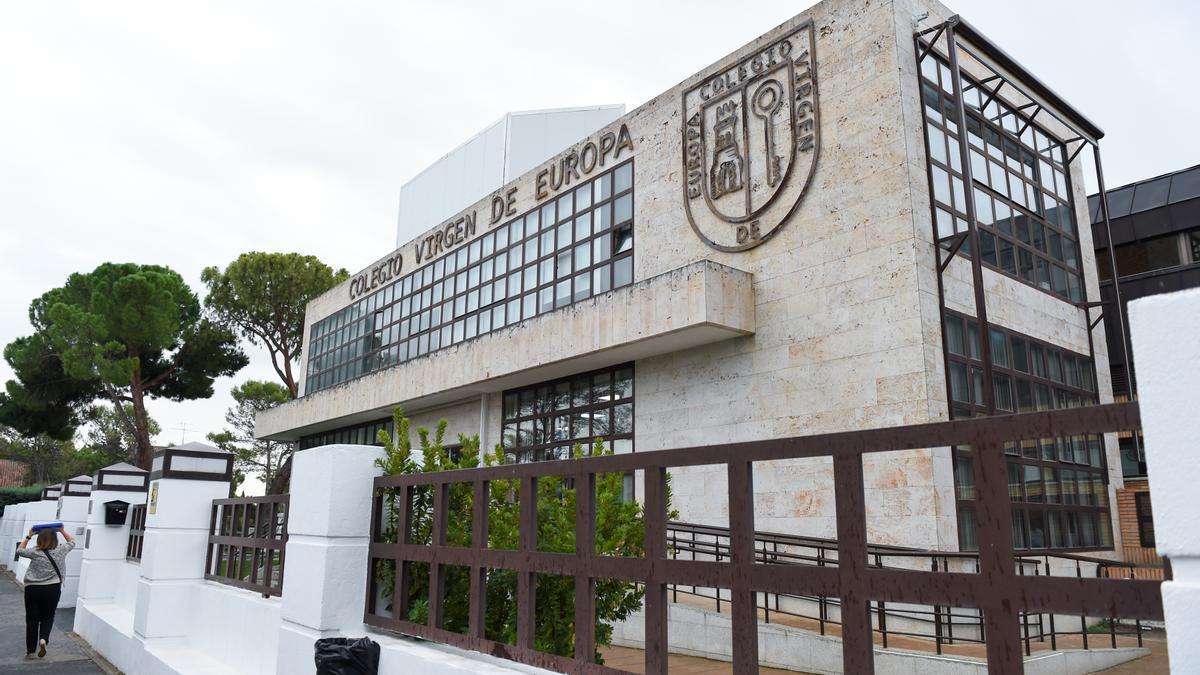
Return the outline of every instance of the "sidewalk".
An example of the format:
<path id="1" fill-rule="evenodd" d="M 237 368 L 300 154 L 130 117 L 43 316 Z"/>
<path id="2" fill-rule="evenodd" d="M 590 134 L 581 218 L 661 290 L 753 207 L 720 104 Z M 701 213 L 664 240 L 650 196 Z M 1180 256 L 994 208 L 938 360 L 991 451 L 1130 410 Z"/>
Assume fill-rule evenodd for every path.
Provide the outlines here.
<path id="1" fill-rule="evenodd" d="M 22 588 L 15 582 L 10 572 L 0 572 L 0 674 L 91 674 L 100 675 L 104 673 L 81 649 L 77 643 L 63 632 L 73 630 L 74 609 L 58 609 L 46 657 L 25 661 L 25 614 Z"/>

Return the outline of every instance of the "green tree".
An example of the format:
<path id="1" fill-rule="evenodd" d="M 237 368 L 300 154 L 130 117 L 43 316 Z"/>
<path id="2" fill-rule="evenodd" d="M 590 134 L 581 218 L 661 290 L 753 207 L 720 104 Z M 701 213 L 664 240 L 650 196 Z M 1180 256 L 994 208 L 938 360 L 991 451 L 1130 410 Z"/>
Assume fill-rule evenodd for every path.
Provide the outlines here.
<path id="1" fill-rule="evenodd" d="M 133 460 L 134 450 L 137 446 L 137 431 L 132 422 L 135 417 L 132 404 L 124 403 L 118 409 L 116 404 L 95 406 L 89 417 L 89 422 L 82 440 L 82 449 L 90 450 L 105 461 L 99 468 L 119 462 L 129 462 Z M 162 429 L 158 422 L 147 414 L 146 419 L 149 436 L 154 437 L 161 433 Z"/>
<path id="2" fill-rule="evenodd" d="M 158 397 L 179 401 L 211 397 L 214 378 L 233 375 L 248 362 L 231 331 L 202 317 L 198 299 L 178 273 L 162 266 L 106 263 L 89 273 L 73 273 L 62 287 L 53 289 L 31 303 L 29 318 L 36 331 L 33 337 L 14 341 L 5 351 L 10 363 L 26 364 L 38 355 L 53 354 L 63 377 L 75 385 L 67 391 L 56 391 L 47 379 L 55 368 L 27 368 L 24 374 L 17 370 L 20 383 L 3 403 L 17 406 L 16 417 L 41 420 L 53 413 L 63 425 L 73 428 L 80 422 L 78 410 L 81 400 L 103 397 L 119 405 L 115 409 L 121 415 L 125 403 L 131 404 L 137 445 L 136 464 L 148 469 L 153 450 L 145 398 Z M 26 419 L 18 428 L 35 426 Z"/>
<path id="3" fill-rule="evenodd" d="M 82 475 L 93 476 L 98 470 L 115 463 L 109 455 L 101 449 L 86 446 L 77 448 L 64 455 L 59 481 Z"/>
<path id="4" fill-rule="evenodd" d="M 293 253 L 269 253 L 256 251 L 242 254 L 222 271 L 217 267 L 204 268 L 201 278 L 209 290 L 204 303 L 216 318 L 257 346 L 264 346 L 269 351 L 273 367 L 293 399 L 298 396 L 298 387 L 293 370 L 293 362 L 298 361 L 302 345 L 305 310 L 308 303 L 350 276 L 345 269 L 334 270 L 315 257 Z"/>
<path id="5" fill-rule="evenodd" d="M 24 436 L 10 428 L 0 427 L 0 458 L 7 459 L 23 463 L 28 467 L 25 477 L 26 484 L 44 484 L 58 482 L 79 474 L 80 472 L 71 473 L 71 469 L 75 466 L 73 462 L 76 451 L 72 441 L 55 439 L 45 434 L 39 434 L 32 436 Z"/>
<path id="6" fill-rule="evenodd" d="M 269 495 L 276 486 L 276 476 L 286 461 L 290 459 L 294 447 L 292 443 L 259 440 L 254 437 L 255 415 L 290 399 L 288 390 L 275 382 L 250 380 L 234 387 L 231 392 L 236 404 L 225 413 L 225 420 L 230 427 L 220 432 L 207 434 L 207 438 L 221 448 L 234 454 L 236 469 L 258 476 L 267 487 Z"/>
<path id="7" fill-rule="evenodd" d="M 386 454 L 376 462 L 386 476 L 477 467 L 481 462 L 478 436 L 458 436 L 462 449 L 458 459 L 452 459 L 442 446 L 447 422 L 442 419 L 431 437 L 425 428 L 418 428 L 420 446 L 415 453 L 409 436 L 410 424 L 398 407 L 394 412 L 395 437 L 382 430 L 378 435 Z M 618 473 L 596 475 L 596 552 L 603 555 L 640 556 L 644 554 L 644 522 L 641 504 L 624 499 L 624 477 Z M 567 577 L 540 575 L 536 596 L 535 648 L 548 653 L 570 656 L 574 649 L 574 579 Z M 537 482 L 538 550 L 573 554 L 575 548 L 574 527 L 576 488 L 568 481 L 545 477 Z M 517 627 L 516 574 L 510 571 L 494 570 L 487 575 L 485 629 L 487 639 L 514 643 Z M 598 579 L 595 591 L 597 647 L 612 644 L 612 624 L 623 620 L 641 607 L 644 591 L 629 581 Z M 516 549 L 519 542 L 519 489 L 517 481 L 490 481 L 488 508 L 488 547 L 496 549 Z M 447 544 L 454 546 L 471 546 L 472 533 L 473 484 L 459 482 L 448 489 Z M 453 574 L 448 567 L 445 582 L 443 629 L 466 633 L 469 621 L 469 576 Z M 429 580 L 427 563 L 409 563 L 410 584 L 404 610 L 408 621 L 428 623 Z M 412 494 L 412 542 L 429 544 L 432 540 L 432 490 L 418 487 Z M 390 490 L 384 492 L 383 541 L 393 543 L 399 540 L 397 493 Z M 393 598 L 396 570 L 379 564 L 375 570 L 383 598 Z M 590 449 L 577 443 L 573 452 L 575 458 L 611 454 L 598 439 Z M 481 459 L 489 467 L 507 462 L 501 446 Z M 600 653 L 595 653 L 596 663 L 604 663 Z"/>
<path id="8" fill-rule="evenodd" d="M 45 435 L 64 442 L 74 437 L 76 430 L 86 419 L 93 401 L 104 393 L 97 380 L 77 380 L 66 375 L 60 356 L 53 350 L 48 336 L 42 332 L 30 336 L 18 338 L 4 348 L 3 355 L 18 379 L 6 382 L 4 393 L 0 391 L 0 423 L 27 436 Z"/>

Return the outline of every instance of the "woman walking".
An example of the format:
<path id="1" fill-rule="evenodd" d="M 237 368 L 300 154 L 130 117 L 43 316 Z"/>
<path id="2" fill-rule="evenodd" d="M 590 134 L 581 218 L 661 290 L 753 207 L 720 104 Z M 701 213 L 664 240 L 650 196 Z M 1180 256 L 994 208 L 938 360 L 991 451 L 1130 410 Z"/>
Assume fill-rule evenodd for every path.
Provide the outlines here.
<path id="1" fill-rule="evenodd" d="M 37 657 L 44 657 L 53 624 L 56 609 L 61 593 L 67 554 L 75 547 L 74 537 L 61 526 L 32 529 L 18 548 L 18 556 L 30 559 L 30 564 L 24 576 L 24 593 L 26 616 L 26 659 L 32 658 L 36 649 Z M 26 548 L 28 541 L 36 535 L 35 548 Z M 66 541 L 60 545 L 57 534 L 61 532 Z"/>

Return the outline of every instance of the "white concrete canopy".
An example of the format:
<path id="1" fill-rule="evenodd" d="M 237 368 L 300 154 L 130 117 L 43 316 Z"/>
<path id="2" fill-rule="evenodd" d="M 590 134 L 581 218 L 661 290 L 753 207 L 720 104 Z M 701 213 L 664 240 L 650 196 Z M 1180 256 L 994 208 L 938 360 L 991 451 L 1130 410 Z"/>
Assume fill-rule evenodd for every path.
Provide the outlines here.
<path id="1" fill-rule="evenodd" d="M 678 351 L 755 333 L 755 305 L 753 282 L 751 274 L 709 261 L 700 261 L 486 336 L 459 347 L 444 350 L 278 406 L 256 416 L 256 436 L 274 440 L 297 440 L 300 436 L 389 415 L 393 406 L 401 403 L 409 413 L 574 373 Z M 530 355 L 519 344 L 543 345 L 541 354 Z"/>

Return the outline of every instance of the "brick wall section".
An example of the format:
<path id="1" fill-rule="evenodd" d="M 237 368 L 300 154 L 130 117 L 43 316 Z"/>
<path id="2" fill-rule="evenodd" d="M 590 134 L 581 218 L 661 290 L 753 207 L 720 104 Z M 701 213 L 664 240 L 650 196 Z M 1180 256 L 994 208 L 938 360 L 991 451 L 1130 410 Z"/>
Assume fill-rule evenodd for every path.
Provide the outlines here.
<path id="1" fill-rule="evenodd" d="M 1149 491 L 1148 481 L 1143 479 L 1126 479 L 1124 488 L 1116 491 L 1121 534 L 1126 547 L 1130 549 L 1140 548 L 1140 539 L 1138 535 L 1136 503 L 1135 493 Z"/>
<path id="2" fill-rule="evenodd" d="M 10 460 L 0 460 L 0 487 L 17 487 L 23 485 L 28 467 L 23 463 Z"/>
<path id="3" fill-rule="evenodd" d="M 1120 529 L 1124 545 L 1125 559 L 1129 562 L 1151 564 L 1162 564 L 1154 548 L 1141 546 L 1138 531 L 1138 523 L 1136 501 L 1135 494 L 1149 491 L 1148 481 L 1144 479 L 1126 479 L 1123 489 L 1116 490 L 1116 494 Z"/>

